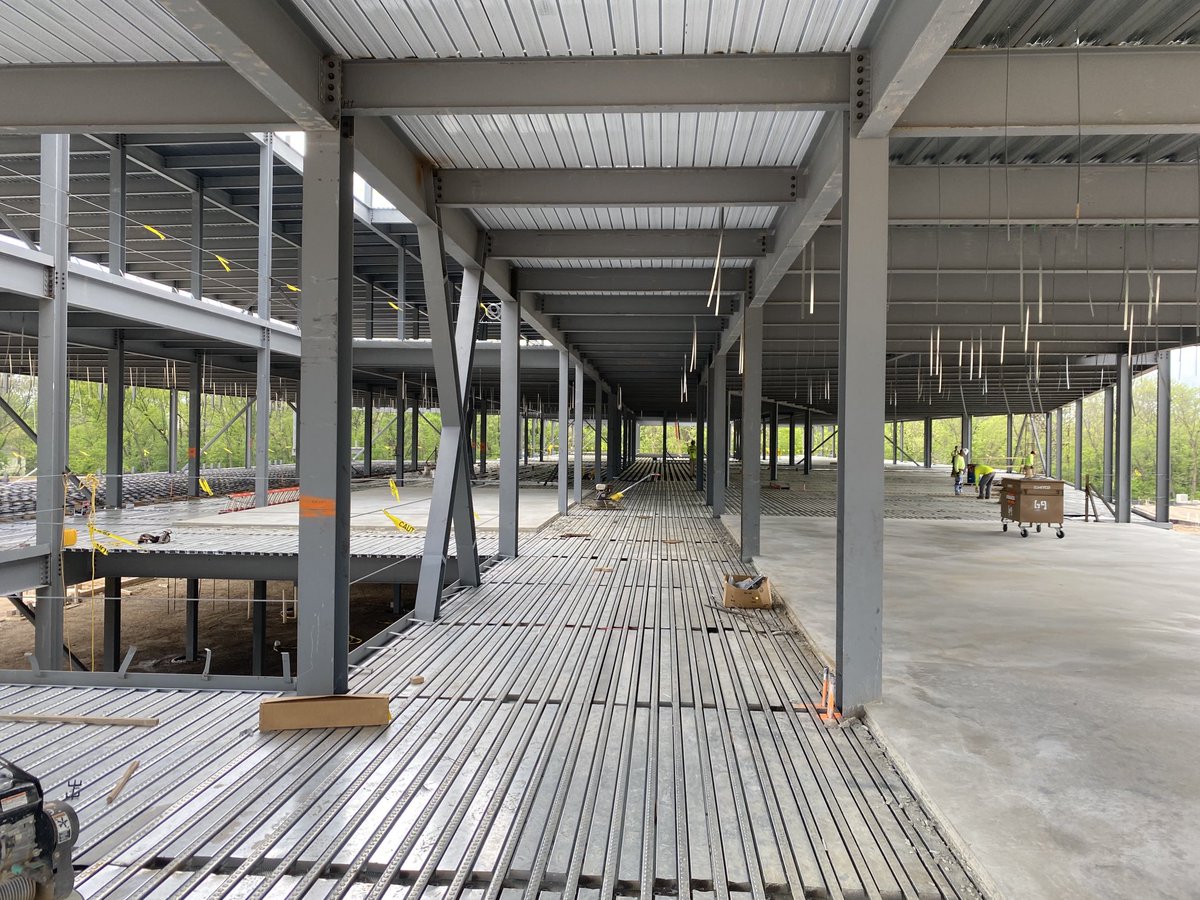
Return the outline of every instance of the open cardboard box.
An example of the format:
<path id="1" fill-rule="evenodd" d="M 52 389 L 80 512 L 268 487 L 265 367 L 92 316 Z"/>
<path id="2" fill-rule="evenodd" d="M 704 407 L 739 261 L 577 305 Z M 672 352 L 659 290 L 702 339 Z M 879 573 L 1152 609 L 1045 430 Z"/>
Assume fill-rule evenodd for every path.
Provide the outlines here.
<path id="1" fill-rule="evenodd" d="M 260 731 L 268 731 L 386 725 L 390 722 L 389 696 L 385 694 L 348 694 L 286 697 L 268 699 L 260 702 Z"/>
<path id="2" fill-rule="evenodd" d="M 772 596 L 769 578 L 764 577 L 761 585 L 756 590 L 746 590 L 735 586 L 734 582 L 756 577 L 755 575 L 734 573 L 725 575 L 724 592 L 724 606 L 728 608 L 761 609 L 768 609 L 772 607 Z"/>

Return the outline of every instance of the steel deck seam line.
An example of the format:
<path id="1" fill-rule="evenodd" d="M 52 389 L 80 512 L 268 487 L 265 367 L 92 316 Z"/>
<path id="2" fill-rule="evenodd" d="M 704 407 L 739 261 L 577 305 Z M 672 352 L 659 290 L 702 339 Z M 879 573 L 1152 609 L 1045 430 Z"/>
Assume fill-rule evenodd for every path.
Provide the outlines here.
<path id="1" fill-rule="evenodd" d="M 387 691 L 397 714 L 389 729 L 271 736 L 253 730 L 254 696 L 40 687 L 0 689 L 0 698 L 23 709 L 157 711 L 165 723 L 138 736 L 114 732 L 111 750 L 78 758 L 84 731 L 77 726 L 0 726 L 0 738 L 22 740 L 30 761 L 55 760 L 46 784 L 53 791 L 85 771 L 85 809 L 93 812 L 84 896 L 227 896 L 363 895 L 421 896 L 504 896 L 513 888 L 548 897 L 578 884 L 579 896 L 686 890 L 723 897 L 788 895 L 791 891 L 840 896 L 979 896 L 912 795 L 862 726 L 832 730 L 790 705 L 817 699 L 819 663 L 776 612 L 741 614 L 715 609 L 720 572 L 740 569 L 734 548 L 688 488 L 667 483 L 634 495 L 626 512 L 576 511 L 530 537 L 523 557 L 498 563 L 482 586 L 461 591 L 441 623 L 414 626 L 368 657 L 352 677 L 355 690 Z M 114 807 L 97 809 L 96 793 L 133 757 L 150 753 L 160 747 L 153 779 L 141 785 L 141 771 Z M 218 753 L 195 753 L 207 728 L 224 724 Z M 402 809 L 392 829 L 383 827 L 399 799 Z"/>

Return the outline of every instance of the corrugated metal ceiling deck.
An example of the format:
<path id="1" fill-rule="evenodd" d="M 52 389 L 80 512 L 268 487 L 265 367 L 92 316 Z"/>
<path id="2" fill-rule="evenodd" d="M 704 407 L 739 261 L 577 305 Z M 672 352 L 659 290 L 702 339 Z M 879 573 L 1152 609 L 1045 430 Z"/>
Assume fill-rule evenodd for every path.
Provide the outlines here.
<path id="1" fill-rule="evenodd" d="M 878 0 L 690 0 L 410 0 L 292 0 L 299 11 L 337 53 L 354 58 L 518 57 L 525 56 L 676 54 L 842 51 L 858 42 Z"/>
<path id="2" fill-rule="evenodd" d="M 660 229 L 674 230 L 713 229 L 718 227 L 721 210 L 716 207 L 680 207 L 610 208 L 547 207 L 543 208 L 483 208 L 472 210 L 485 229 L 571 230 L 627 230 Z M 768 229 L 774 220 L 777 207 L 725 207 L 725 227 L 732 229 Z"/>
<path id="3" fill-rule="evenodd" d="M 1178 43 L 1195 43 L 1200 33 L 1200 3 L 1165 0 L 1023 0 L 985 0 L 954 44 L 958 48 L 1048 46 L 1055 47 L 1072 46 L 1077 44 L 1109 46 L 1122 44 L 1155 45 Z"/>
<path id="4" fill-rule="evenodd" d="M 216 61 L 216 56 L 153 0 L 1 0 L 0 5 L 0 63 L 16 64 Z"/>
<path id="5" fill-rule="evenodd" d="M 403 116 L 399 121 L 421 151 L 440 167 L 492 168 L 677 167 L 798 166 L 807 151 L 823 114 L 803 111 L 685 112 L 678 113 Z"/>

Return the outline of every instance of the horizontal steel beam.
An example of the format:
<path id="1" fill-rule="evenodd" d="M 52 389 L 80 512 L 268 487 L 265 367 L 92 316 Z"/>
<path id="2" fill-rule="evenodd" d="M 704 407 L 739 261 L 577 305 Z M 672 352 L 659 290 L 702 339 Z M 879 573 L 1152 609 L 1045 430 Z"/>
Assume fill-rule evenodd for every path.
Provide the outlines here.
<path id="1" fill-rule="evenodd" d="M 756 230 L 730 230 L 721 235 L 713 230 L 682 231 L 649 229 L 636 231 L 612 230 L 587 231 L 581 230 L 541 231 L 493 230 L 487 233 L 488 257 L 495 259 L 599 259 L 716 258 L 719 243 L 723 258 L 754 258 L 763 256 L 769 248 L 769 232 Z"/>
<path id="2" fill-rule="evenodd" d="M 433 361 L 432 342 L 427 340 L 354 339 L 354 366 L 369 368 L 425 368 L 432 369 Z M 523 344 L 520 349 L 522 370 L 557 370 L 559 351 L 554 347 Z M 500 370 L 500 349 L 498 341 L 477 341 L 473 366 L 481 370 Z"/>
<path id="3" fill-rule="evenodd" d="M 1200 132 L 1200 95 L 1184 86 L 1200 84 L 1200 47 L 1125 46 L 1052 49 L 966 50 L 947 53 L 893 127 L 890 135 L 942 136 L 1175 134 Z"/>
<path id="4" fill-rule="evenodd" d="M 625 168 L 617 169 L 442 169 L 435 174 L 435 197 L 442 207 L 500 208 L 560 206 L 582 207 L 659 206 L 773 206 L 791 203 L 803 195 L 803 176 L 798 170 L 782 168 L 669 168 L 663 169 Z"/>
<path id="5" fill-rule="evenodd" d="M 849 61 L 845 53 L 785 55 L 592 57 L 467 60 L 356 60 L 343 63 L 344 111 L 353 114 L 378 115 L 482 114 L 503 113 L 641 112 L 707 110 L 831 110 L 848 108 L 851 91 Z"/>
<path id="6" fill-rule="evenodd" d="M 0 132 L 25 133 L 67 133 L 159 131 L 271 131 L 294 129 L 294 123 L 233 70 L 220 63 L 142 63 L 106 65 L 0 65 L 5 90 L 0 95 Z"/>
<path id="7" fill-rule="evenodd" d="M 641 296 L 622 294 L 601 295 L 573 294 L 551 294 L 538 298 L 538 309 L 549 317 L 601 314 L 613 317 L 669 316 L 695 316 L 717 321 L 724 321 L 724 316 L 714 315 L 712 307 L 706 305 L 706 297 L 701 295 L 684 296 L 670 295 L 653 295 Z"/>
<path id="8" fill-rule="evenodd" d="M 521 269 L 517 276 L 519 290 L 537 293 L 687 293 L 707 296 L 712 285 L 713 273 L 712 268 L 639 268 L 547 269 Z M 726 268 L 722 270 L 721 287 L 725 294 L 741 292 L 746 285 L 746 269 Z"/>
<path id="9" fill-rule="evenodd" d="M 17 593 L 46 585 L 48 580 L 49 547 L 40 545 L 4 550 L 0 550 L 0 596 Z"/>

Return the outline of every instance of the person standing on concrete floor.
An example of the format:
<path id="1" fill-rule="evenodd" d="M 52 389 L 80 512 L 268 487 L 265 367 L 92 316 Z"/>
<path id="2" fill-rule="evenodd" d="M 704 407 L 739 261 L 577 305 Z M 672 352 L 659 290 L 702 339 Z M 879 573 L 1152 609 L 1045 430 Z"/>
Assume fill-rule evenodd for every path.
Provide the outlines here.
<path id="1" fill-rule="evenodd" d="M 689 470 L 691 477 L 695 477 L 695 468 L 697 453 L 696 441 L 693 439 L 687 444 L 687 453 L 689 461 Z"/>
<path id="2" fill-rule="evenodd" d="M 990 500 L 991 487 L 997 471 L 992 467 L 985 464 L 980 464 L 976 463 L 975 470 L 978 489 L 978 499 Z"/>
<path id="3" fill-rule="evenodd" d="M 1031 447 L 1023 462 L 1022 471 L 1022 475 L 1026 477 L 1032 477 L 1035 473 L 1036 451 Z"/>
<path id="4" fill-rule="evenodd" d="M 953 453 L 951 465 L 954 484 L 954 494 L 961 497 L 966 464 L 962 451 L 956 446 Z"/>

